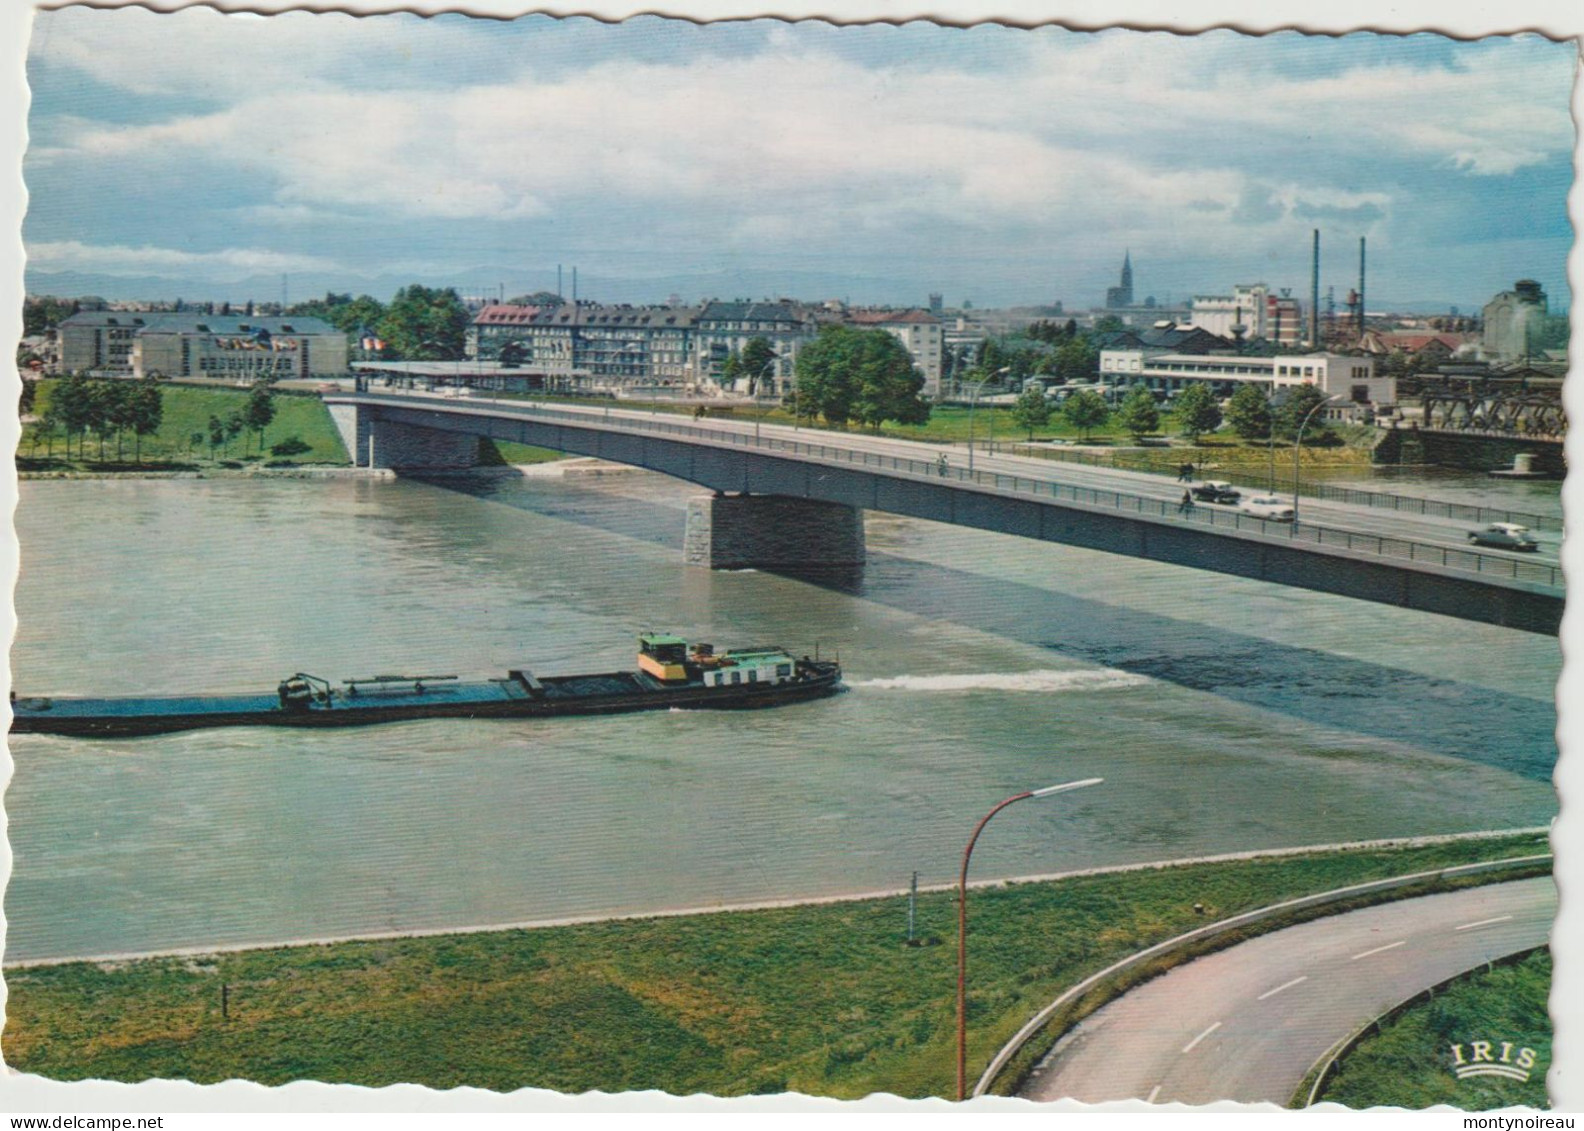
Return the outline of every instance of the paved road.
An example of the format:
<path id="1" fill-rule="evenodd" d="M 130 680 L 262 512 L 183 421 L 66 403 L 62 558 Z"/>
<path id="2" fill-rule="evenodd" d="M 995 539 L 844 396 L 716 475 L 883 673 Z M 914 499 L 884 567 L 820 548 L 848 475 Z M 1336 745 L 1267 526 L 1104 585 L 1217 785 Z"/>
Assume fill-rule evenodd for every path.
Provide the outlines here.
<path id="1" fill-rule="evenodd" d="M 693 419 L 675 414 L 657 414 L 629 408 L 511 400 L 496 403 L 535 415 L 596 417 L 613 422 L 628 421 L 645 428 L 660 422 L 742 437 L 759 436 L 766 445 L 774 442 L 812 444 L 921 462 L 932 468 L 941 451 L 949 449 L 952 474 L 967 470 L 967 450 L 859 433 L 838 433 L 733 419 Z M 974 471 L 1017 477 L 1026 491 L 1031 480 L 1156 499 L 1168 504 L 1168 513 L 1181 497 L 1183 486 L 1167 476 L 1000 453 L 974 453 Z M 1304 499 L 1299 505 L 1306 529 L 1322 526 L 1335 531 L 1408 540 L 1447 549 L 1471 550 L 1466 534 L 1476 524 L 1333 501 Z M 1502 560 L 1513 560 L 1523 567 L 1557 566 L 1560 538 L 1553 533 L 1541 532 L 1541 552 L 1525 554 L 1478 547 L 1501 576 Z M 1290 526 L 1278 523 L 1262 524 L 1245 519 L 1251 532 L 1285 539 L 1291 532 Z M 1196 520 L 1203 523 L 1213 511 L 1221 521 L 1231 521 L 1237 508 L 1200 505 Z M 484 409 L 492 404 L 486 397 L 444 400 L 451 407 Z M 403 390 L 399 395 L 427 401 L 427 395 Z M 1449 563 L 1456 569 L 1473 568 L 1467 559 Z M 1522 568 L 1521 576 L 1529 576 L 1529 568 Z"/>
<path id="2" fill-rule="evenodd" d="M 1331 917 L 1269 934 L 1182 966 L 1124 995 L 1080 1024 L 1038 1065 L 1020 1094 L 1038 1101 L 1069 1097 L 1088 1102 L 1126 1099 L 1201 1104 L 1219 1100 L 1286 1103 L 1314 1063 L 1353 1029 L 1423 989 L 1489 960 L 1546 942 L 1557 910 L 1556 887 L 1548 876 L 1391 903 Z"/>

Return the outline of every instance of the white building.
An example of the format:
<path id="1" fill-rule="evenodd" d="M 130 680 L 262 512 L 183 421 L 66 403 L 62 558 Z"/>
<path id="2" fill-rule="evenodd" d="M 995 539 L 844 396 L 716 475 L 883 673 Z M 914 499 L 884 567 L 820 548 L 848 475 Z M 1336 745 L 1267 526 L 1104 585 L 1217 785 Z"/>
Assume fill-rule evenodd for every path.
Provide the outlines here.
<path id="1" fill-rule="evenodd" d="M 907 350 L 924 378 L 922 395 L 928 398 L 938 396 L 941 390 L 945 336 L 944 327 L 940 319 L 920 308 L 904 311 L 876 311 L 864 310 L 850 311 L 845 318 L 849 324 L 859 328 L 884 330 L 896 337 Z"/>
<path id="2" fill-rule="evenodd" d="M 1264 283 L 1234 286 L 1232 295 L 1195 295 L 1190 305 L 1190 320 L 1193 325 L 1223 338 L 1248 340 L 1270 337 L 1270 288 Z M 1234 333 L 1234 327 L 1242 326 L 1241 335 Z"/>
<path id="3" fill-rule="evenodd" d="M 1153 390 L 1175 392 L 1193 383 L 1209 384 L 1218 397 L 1230 396 L 1242 384 L 1257 384 L 1268 394 L 1306 384 L 1315 385 L 1322 392 L 1356 405 L 1388 405 L 1396 403 L 1396 383 L 1393 377 L 1375 374 L 1375 358 L 1320 353 L 1300 356 L 1260 357 L 1158 353 L 1142 350 L 1102 350 L 1100 361 L 1101 381 L 1125 385 L 1141 384 Z"/>

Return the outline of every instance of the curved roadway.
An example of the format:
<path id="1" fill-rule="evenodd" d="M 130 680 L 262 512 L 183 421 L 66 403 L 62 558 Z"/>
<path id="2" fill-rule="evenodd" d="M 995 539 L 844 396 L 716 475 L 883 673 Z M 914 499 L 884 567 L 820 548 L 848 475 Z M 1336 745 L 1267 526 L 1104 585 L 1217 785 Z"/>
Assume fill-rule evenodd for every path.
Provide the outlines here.
<path id="1" fill-rule="evenodd" d="M 1347 1035 L 1396 1004 L 1463 971 L 1548 941 L 1557 906 L 1556 883 L 1545 876 L 1383 904 L 1280 930 L 1183 965 L 1127 993 L 1079 1024 L 1037 1066 L 1019 1094 L 1038 1101 L 1071 1098 L 1090 1103 L 1125 1099 L 1203 1104 L 1221 1100 L 1286 1104 L 1315 1063 Z"/>

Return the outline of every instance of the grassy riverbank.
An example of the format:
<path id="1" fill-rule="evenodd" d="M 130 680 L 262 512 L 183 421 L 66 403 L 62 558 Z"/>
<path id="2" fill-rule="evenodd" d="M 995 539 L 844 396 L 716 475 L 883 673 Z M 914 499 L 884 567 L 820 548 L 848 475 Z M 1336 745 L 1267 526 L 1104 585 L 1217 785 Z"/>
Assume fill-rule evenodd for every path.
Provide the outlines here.
<path id="1" fill-rule="evenodd" d="M 119 454 L 114 436 L 101 445 L 97 437 L 73 438 L 70 460 L 66 458 L 66 442 L 58 435 L 51 440 L 41 437 L 37 423 L 25 423 L 17 455 L 20 471 L 156 471 L 189 470 L 249 462 L 279 462 L 268 450 L 271 445 L 295 436 L 308 446 L 306 451 L 290 456 L 291 463 L 347 465 L 350 458 L 323 402 L 317 396 L 277 393 L 272 399 L 276 415 L 264 432 L 261 452 L 255 433 L 245 432 L 217 448 L 209 447 L 209 418 L 224 420 L 244 407 L 249 391 L 241 388 L 162 385 L 163 414 L 159 430 L 141 440 L 141 458 L 135 458 L 136 447 L 130 434 L 124 438 Z M 40 418 L 48 406 L 55 380 L 39 381 L 33 415 Z"/>
<path id="2" fill-rule="evenodd" d="M 558 927 L 9 970 L 5 1059 L 15 1069 L 59 1079 L 244 1078 L 274 1085 L 305 1078 L 376 1086 L 405 1081 L 441 1088 L 468 1085 L 503 1091 L 531 1085 L 561 1091 L 654 1089 L 732 1095 L 787 1091 L 851 1098 L 882 1090 L 908 1096 L 949 1095 L 953 1077 L 954 897 L 947 892 L 919 896 L 918 934 L 933 945 L 907 946 L 905 897 Z M 986 889 L 972 894 L 970 1061 L 975 1073 L 1028 1016 L 1070 984 L 1128 954 L 1217 918 L 1305 894 L 1403 873 L 1545 850 L 1544 837 L 1524 835 L 1408 847 L 1223 862 Z"/>
<path id="3" fill-rule="evenodd" d="M 1381 1032 L 1362 1041 L 1338 1066 L 1319 1099 L 1355 1107 L 1392 1105 L 1417 1109 L 1443 1103 L 1468 1110 L 1488 1110 L 1518 1105 L 1544 1109 L 1548 1104 L 1544 1078 L 1552 1060 L 1552 1035 L 1548 1007 L 1552 967 L 1550 950 L 1541 950 L 1513 963 L 1471 973 L 1430 1000 L 1408 1008 L 1382 1027 Z M 1460 1045 L 1465 1061 L 1475 1056 L 1470 1045 L 1477 1040 L 1493 1042 L 1492 1056 L 1500 1058 L 1502 1042 L 1512 1042 L 1511 1058 L 1517 1058 L 1524 1047 L 1534 1050 L 1532 1075 L 1527 1082 L 1490 1075 L 1460 1080 L 1453 1074 L 1453 1045 Z"/>

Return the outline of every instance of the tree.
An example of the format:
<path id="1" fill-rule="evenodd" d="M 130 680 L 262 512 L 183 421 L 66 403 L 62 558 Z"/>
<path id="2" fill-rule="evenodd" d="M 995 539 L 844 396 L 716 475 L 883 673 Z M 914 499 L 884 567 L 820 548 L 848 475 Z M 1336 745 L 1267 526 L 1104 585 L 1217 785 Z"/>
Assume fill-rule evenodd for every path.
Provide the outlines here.
<path id="1" fill-rule="evenodd" d="M 1292 441 L 1307 418 L 1310 422 L 1303 435 L 1316 442 L 1329 438 L 1328 430 L 1317 423 L 1318 413 L 1311 417 L 1311 412 L 1328 398 L 1316 385 L 1304 384 L 1296 387 L 1290 392 L 1277 414 L 1275 422 L 1278 437 Z"/>
<path id="2" fill-rule="evenodd" d="M 799 354 L 796 365 L 801 411 L 823 416 L 828 423 L 840 426 L 854 419 L 877 430 L 880 423 L 887 419 L 905 423 L 924 423 L 929 417 L 930 405 L 920 397 L 924 381 L 905 348 L 890 334 L 882 330 L 862 330 L 842 325 L 827 325 Z"/>
<path id="3" fill-rule="evenodd" d="M 1115 315 L 1104 315 L 1094 321 L 1093 328 L 1093 333 L 1098 334 L 1114 333 L 1126 329 L 1126 325 L 1121 318 Z"/>
<path id="4" fill-rule="evenodd" d="M 253 386 L 242 413 L 242 418 L 247 428 L 255 432 L 257 436 L 259 452 L 263 451 L 264 432 L 275 416 L 275 409 L 268 385 L 262 381 Z"/>
<path id="5" fill-rule="evenodd" d="M 400 358 L 415 360 L 435 360 L 462 357 L 466 332 L 470 322 L 469 314 L 454 288 L 432 289 L 414 284 L 399 290 L 378 322 L 378 332 L 389 352 Z"/>
<path id="6" fill-rule="evenodd" d="M 116 459 L 119 463 L 123 457 L 123 443 L 125 431 L 133 426 L 135 421 L 135 401 L 136 389 L 132 383 L 124 380 L 105 381 L 102 393 L 104 400 L 105 426 L 114 431 L 117 443 Z"/>
<path id="7" fill-rule="evenodd" d="M 226 424 L 218 416 L 212 414 L 209 418 L 207 424 L 208 439 L 210 451 L 210 459 L 214 458 L 215 450 L 223 445 L 226 439 Z"/>
<path id="8" fill-rule="evenodd" d="M 1057 374 L 1064 383 L 1083 383 L 1093 381 L 1098 373 L 1099 353 L 1085 337 L 1076 336 L 1063 343 L 1057 350 L 1056 358 Z"/>
<path id="9" fill-rule="evenodd" d="M 1240 438 L 1246 441 L 1270 436 L 1272 421 L 1270 406 L 1265 395 L 1257 385 L 1243 384 L 1235 391 L 1228 404 L 1225 414 L 1226 420 Z"/>
<path id="10" fill-rule="evenodd" d="M 1105 423 L 1110 414 L 1110 410 L 1102 396 L 1097 392 L 1088 389 L 1077 392 L 1068 398 L 1062 407 L 1062 415 L 1071 426 L 1082 430 L 1085 441 L 1089 438 L 1093 429 Z"/>
<path id="11" fill-rule="evenodd" d="M 223 427 L 223 434 L 226 446 L 225 453 L 229 454 L 230 445 L 244 430 L 246 426 L 246 419 L 242 412 L 234 412 L 225 419 Z"/>
<path id="12" fill-rule="evenodd" d="M 1140 383 L 1132 388 L 1119 407 L 1116 416 L 1117 422 L 1137 440 L 1159 428 L 1160 414 L 1154 394 Z"/>
<path id="13" fill-rule="evenodd" d="M 545 290 L 541 290 L 528 295 L 515 296 L 507 300 L 508 305 L 551 307 L 565 305 L 565 299 L 559 294 Z"/>
<path id="14" fill-rule="evenodd" d="M 135 435 L 136 460 L 141 463 L 141 444 L 143 437 L 157 432 L 163 421 L 163 392 L 157 379 L 153 377 L 146 377 L 137 383 L 130 396 L 130 423 Z"/>
<path id="15" fill-rule="evenodd" d="M 763 337 L 754 337 L 745 343 L 740 355 L 740 374 L 748 378 L 750 395 L 756 395 L 759 383 L 767 377 L 779 357 L 770 341 Z"/>
<path id="16" fill-rule="evenodd" d="M 1180 433 L 1195 444 L 1201 434 L 1215 431 L 1222 423 L 1222 412 L 1216 399 L 1207 384 L 1193 381 L 1178 395 L 1175 407 L 1177 421 Z"/>
<path id="17" fill-rule="evenodd" d="M 25 298 L 23 309 L 23 336 L 32 336 L 41 334 L 54 327 L 58 326 L 60 322 L 78 311 L 79 307 L 77 301 L 51 296 L 42 296 L 35 298 Z"/>
<path id="18" fill-rule="evenodd" d="M 46 411 L 54 416 L 65 433 L 67 453 L 67 459 L 71 458 L 71 438 L 84 432 L 89 426 L 93 416 L 93 394 L 87 377 L 82 372 L 75 372 L 57 382 L 51 390 L 50 403 Z M 79 455 L 82 443 L 79 439 Z"/>
<path id="19" fill-rule="evenodd" d="M 1052 408 L 1042 385 L 1035 383 L 1026 388 L 1013 405 L 1011 415 L 1016 425 L 1026 430 L 1028 438 L 1032 440 L 1034 431 L 1048 424 L 1052 413 Z"/>

